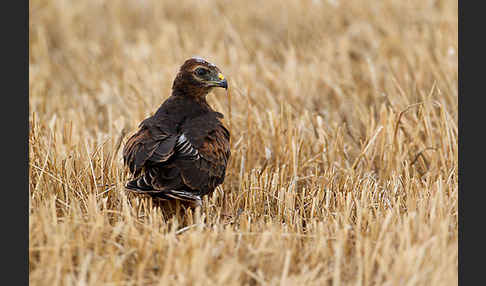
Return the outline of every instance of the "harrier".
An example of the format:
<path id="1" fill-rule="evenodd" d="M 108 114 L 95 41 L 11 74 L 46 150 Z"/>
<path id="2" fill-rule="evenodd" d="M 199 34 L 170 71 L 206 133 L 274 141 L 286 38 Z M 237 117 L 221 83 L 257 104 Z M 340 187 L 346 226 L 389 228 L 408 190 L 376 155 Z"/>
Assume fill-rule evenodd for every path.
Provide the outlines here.
<path id="1" fill-rule="evenodd" d="M 217 66 L 199 58 L 190 58 L 181 66 L 172 86 L 172 91 L 170 96 L 159 108 L 154 115 L 142 121 L 137 132 L 128 139 L 123 150 L 124 164 L 128 166 L 133 178 L 126 185 L 127 189 L 141 193 L 164 200 L 176 199 L 190 202 L 194 205 L 201 205 L 202 196 L 212 193 L 216 187 L 222 183 L 225 177 L 227 163 L 230 156 L 230 134 L 221 121 L 223 114 L 215 111 L 209 106 L 206 100 L 207 95 L 214 87 L 221 87 L 227 89 L 227 81 Z"/>

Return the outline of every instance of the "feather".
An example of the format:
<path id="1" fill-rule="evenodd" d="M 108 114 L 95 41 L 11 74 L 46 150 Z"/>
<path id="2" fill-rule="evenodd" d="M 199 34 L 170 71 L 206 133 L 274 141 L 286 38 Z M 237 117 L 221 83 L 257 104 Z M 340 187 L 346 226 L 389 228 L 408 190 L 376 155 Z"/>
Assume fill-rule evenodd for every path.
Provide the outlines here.
<path id="1" fill-rule="evenodd" d="M 191 58 L 184 63 L 174 81 L 172 94 L 159 108 L 154 115 L 142 121 L 139 126 L 139 130 L 128 139 L 123 149 L 124 164 L 128 166 L 134 178 L 127 182 L 126 188 L 139 193 L 144 193 L 156 198 L 165 199 L 176 199 L 194 202 L 200 206 L 202 196 L 212 193 L 216 187 L 224 181 L 227 163 L 230 157 L 230 133 L 220 120 L 224 115 L 213 110 L 207 103 L 205 98 L 210 89 L 204 82 L 199 81 L 192 76 L 193 69 L 202 65 L 209 69 L 215 74 L 220 74 L 220 70 L 215 65 L 211 64 L 200 58 Z"/>

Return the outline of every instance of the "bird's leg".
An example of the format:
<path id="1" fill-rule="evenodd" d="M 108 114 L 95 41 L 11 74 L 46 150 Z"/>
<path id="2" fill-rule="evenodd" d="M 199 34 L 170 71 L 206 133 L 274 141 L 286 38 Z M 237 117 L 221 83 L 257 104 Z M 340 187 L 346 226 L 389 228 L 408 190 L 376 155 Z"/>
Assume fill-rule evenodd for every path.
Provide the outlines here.
<path id="1" fill-rule="evenodd" d="M 201 196 L 195 196 L 190 200 L 184 200 L 184 202 L 187 202 L 190 207 L 196 209 L 194 208 L 201 207 L 201 208 L 203 207 L 202 200 L 200 197 Z"/>

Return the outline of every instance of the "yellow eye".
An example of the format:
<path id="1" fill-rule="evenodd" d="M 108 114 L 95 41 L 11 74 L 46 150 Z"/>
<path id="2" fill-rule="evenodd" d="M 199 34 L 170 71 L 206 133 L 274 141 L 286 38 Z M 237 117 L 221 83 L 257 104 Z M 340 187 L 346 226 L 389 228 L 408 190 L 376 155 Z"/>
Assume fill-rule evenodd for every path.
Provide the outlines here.
<path id="1" fill-rule="evenodd" d="M 221 81 L 222 80 L 226 77 L 222 76 L 224 75 L 220 73 L 219 72 L 218 77 Z"/>

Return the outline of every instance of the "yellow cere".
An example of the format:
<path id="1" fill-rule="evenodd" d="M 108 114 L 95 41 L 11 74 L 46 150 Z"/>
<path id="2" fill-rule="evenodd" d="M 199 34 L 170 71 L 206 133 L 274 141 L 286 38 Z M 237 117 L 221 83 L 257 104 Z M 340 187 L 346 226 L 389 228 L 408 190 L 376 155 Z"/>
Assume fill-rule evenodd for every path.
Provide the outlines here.
<path id="1" fill-rule="evenodd" d="M 224 75 L 220 73 L 219 72 L 218 77 L 221 81 L 222 80 L 226 77 L 222 76 Z"/>

